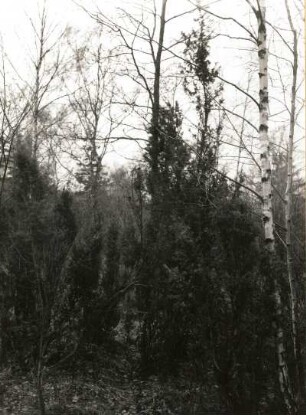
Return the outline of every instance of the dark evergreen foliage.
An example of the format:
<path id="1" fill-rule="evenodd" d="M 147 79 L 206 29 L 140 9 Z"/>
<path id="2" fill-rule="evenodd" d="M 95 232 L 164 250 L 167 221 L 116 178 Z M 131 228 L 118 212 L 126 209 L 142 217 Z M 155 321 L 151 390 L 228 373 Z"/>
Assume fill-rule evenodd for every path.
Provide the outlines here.
<path id="1" fill-rule="evenodd" d="M 217 165 L 222 132 L 222 86 L 217 84 L 218 69 L 212 67 L 209 57 L 209 37 L 204 18 L 199 18 L 199 29 L 183 35 L 185 43 L 184 88 L 197 116 L 197 132 L 193 135 L 183 132 L 184 115 L 178 104 L 163 103 L 158 110 L 158 117 L 147 126 L 148 141 L 142 164 L 133 168 L 130 173 L 119 170 L 104 180 L 99 170 L 93 180 L 88 169 L 81 181 L 85 188 L 77 193 L 57 189 L 44 170 L 21 145 L 16 153 L 12 178 L 8 184 L 5 202 L 1 206 L 0 224 L 1 358 L 4 363 L 28 371 L 35 369 L 36 377 L 41 380 L 43 371 L 59 366 L 68 368 L 97 363 L 106 350 L 123 350 L 131 359 L 131 376 L 143 377 L 161 376 L 165 384 L 175 377 L 185 380 L 200 390 L 207 390 L 227 413 L 263 415 L 283 410 L 277 379 L 277 357 L 275 353 L 275 314 L 271 273 L 279 276 L 287 350 L 291 361 L 293 354 L 290 329 L 290 309 L 284 247 L 278 243 L 271 271 L 262 242 L 262 227 L 258 205 L 238 184 L 233 187 Z M 297 188 L 294 198 L 295 219 L 293 223 L 297 237 L 294 244 L 296 275 L 302 275 L 303 258 L 301 242 L 303 235 L 299 225 L 305 221 L 301 213 L 304 200 Z M 275 174 L 275 181 L 284 182 L 285 163 L 280 156 Z M 190 397 L 184 389 L 180 408 L 187 414 Z M 276 216 L 281 233 L 283 224 L 280 207 Z M 195 409 L 206 408 L 203 395 Z M 299 291 L 303 292 L 305 282 L 298 278 Z M 213 113 L 220 110 L 220 118 L 216 122 Z M 154 404 L 147 406 L 155 413 Z"/>

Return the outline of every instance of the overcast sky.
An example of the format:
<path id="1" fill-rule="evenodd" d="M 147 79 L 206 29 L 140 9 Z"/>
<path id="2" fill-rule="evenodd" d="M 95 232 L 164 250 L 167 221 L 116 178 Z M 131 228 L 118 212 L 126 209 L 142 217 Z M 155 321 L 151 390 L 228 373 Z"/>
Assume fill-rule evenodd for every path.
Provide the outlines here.
<path id="1" fill-rule="evenodd" d="M 25 67 L 24 62 L 30 48 L 32 32 L 28 17 L 36 19 L 39 10 L 42 6 L 44 0 L 10 0 L 0 2 L 0 30 L 5 51 L 21 72 Z M 85 31 L 94 23 L 77 4 L 78 3 L 93 11 L 98 7 L 107 15 L 115 15 L 115 9 L 119 7 L 130 10 L 149 4 L 152 0 L 80 0 L 76 2 L 69 0 L 46 0 L 49 20 L 58 25 L 58 31 L 68 25 Z M 249 51 L 249 44 L 244 41 L 237 41 L 220 36 L 213 43 L 211 60 L 220 64 L 223 77 L 234 83 L 241 83 L 246 82 L 249 72 L 256 73 L 257 57 Z M 223 16 L 230 16 L 242 22 L 256 31 L 256 22 L 245 0 L 200 0 L 201 5 L 211 4 L 210 10 Z M 280 29 L 289 29 L 284 7 L 284 0 L 267 0 L 267 19 Z M 189 31 L 193 24 L 193 17 L 186 14 L 183 18 L 174 21 L 167 29 L 168 38 L 177 38 L 181 31 Z M 229 34 L 233 36 L 242 36 L 243 32 L 238 29 L 237 25 L 222 21 L 223 22 L 213 24 L 214 33 Z M 167 16 L 172 16 L 180 13 L 192 7 L 187 0 L 168 0 Z M 293 18 L 297 25 L 297 29 L 302 29 L 301 10 L 302 1 L 298 0 L 290 0 Z M 286 56 L 286 52 L 281 40 L 270 32 L 269 39 L 269 46 L 271 50 L 276 50 L 282 55 Z M 243 101 L 243 97 L 231 88 L 226 88 L 225 93 L 226 102 L 231 106 Z M 277 90 L 279 86 L 272 66 L 276 65 L 270 60 L 271 69 L 270 74 L 274 89 L 273 93 L 281 100 L 281 96 Z M 285 119 L 272 117 L 271 121 L 273 130 L 278 127 Z M 285 77 L 290 87 L 290 72 L 283 67 Z M 271 112 L 276 112 L 280 104 L 275 102 L 270 104 L 276 108 L 270 108 Z M 122 149 L 128 153 L 128 144 L 124 143 Z M 304 133 L 300 127 L 297 131 L 300 137 Z M 297 152 L 300 159 L 302 152 L 301 145 Z M 252 94 L 257 95 L 256 82 Z M 302 127 L 304 122 L 303 116 L 299 122 Z M 301 50 L 303 50 L 302 36 L 300 42 Z M 157 9 L 159 4 L 161 0 L 157 0 Z M 305 89 L 301 87 L 301 95 Z"/>

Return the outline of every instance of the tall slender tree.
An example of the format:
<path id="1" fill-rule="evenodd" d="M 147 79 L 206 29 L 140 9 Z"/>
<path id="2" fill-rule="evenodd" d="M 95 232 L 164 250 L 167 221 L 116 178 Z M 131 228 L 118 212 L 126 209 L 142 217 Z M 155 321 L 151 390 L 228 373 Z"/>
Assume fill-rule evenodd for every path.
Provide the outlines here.
<path id="1" fill-rule="evenodd" d="M 262 215 L 264 230 L 265 245 L 268 255 L 269 267 L 273 275 L 273 262 L 275 254 L 275 247 L 274 226 L 272 206 L 272 172 L 270 148 L 270 143 L 268 131 L 269 127 L 269 107 L 268 62 L 269 53 L 267 47 L 266 0 L 260 0 L 258 4 L 258 9 L 251 6 L 257 18 L 258 26 L 258 39 L 259 77 L 259 137 L 261 148 L 261 152 L 260 156 L 261 162 L 261 178 L 262 200 Z M 279 284 L 275 275 L 273 277 L 275 302 L 277 319 L 276 323 L 277 339 L 278 373 L 279 383 L 288 412 L 292 414 L 296 412 L 296 404 L 289 371 L 285 345 L 284 333 L 281 320 L 282 310 L 281 298 Z"/>
<path id="2" fill-rule="evenodd" d="M 297 382 L 298 398 L 302 407 L 305 400 L 305 386 L 304 365 L 302 353 L 301 336 L 301 312 L 298 305 L 299 300 L 298 285 L 298 278 L 294 268 L 292 246 L 293 242 L 292 219 L 293 189 L 293 156 L 294 148 L 295 126 L 297 113 L 296 109 L 297 95 L 298 58 L 298 38 L 297 31 L 294 26 L 288 2 L 288 0 L 284 0 L 288 19 L 293 38 L 293 47 L 290 49 L 293 57 L 290 113 L 289 132 L 287 151 L 287 175 L 285 197 L 285 210 L 286 232 L 286 254 L 287 270 L 290 289 L 291 322 L 293 343 L 294 361 L 297 378 Z"/>

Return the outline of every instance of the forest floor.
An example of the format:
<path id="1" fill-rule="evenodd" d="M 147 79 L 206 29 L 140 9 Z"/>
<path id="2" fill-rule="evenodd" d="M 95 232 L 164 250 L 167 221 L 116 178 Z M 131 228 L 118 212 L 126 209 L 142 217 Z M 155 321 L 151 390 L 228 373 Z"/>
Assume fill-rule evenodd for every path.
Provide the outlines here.
<path id="1" fill-rule="evenodd" d="M 128 355 L 113 353 L 103 351 L 99 353 L 99 358 L 94 358 L 77 363 L 71 368 L 53 370 L 45 373 L 44 388 L 44 397 L 47 415 L 151 415 L 155 414 L 166 415 L 205 415 L 222 414 L 221 408 L 216 403 L 218 399 L 216 387 L 212 386 L 209 390 L 198 382 L 188 380 L 188 376 L 177 376 L 162 380 L 155 376 L 143 379 L 136 375 L 132 368 Z M 35 384 L 35 379 L 29 374 L 16 374 L 10 369 L 0 371 L 0 415 L 40 415 Z"/>

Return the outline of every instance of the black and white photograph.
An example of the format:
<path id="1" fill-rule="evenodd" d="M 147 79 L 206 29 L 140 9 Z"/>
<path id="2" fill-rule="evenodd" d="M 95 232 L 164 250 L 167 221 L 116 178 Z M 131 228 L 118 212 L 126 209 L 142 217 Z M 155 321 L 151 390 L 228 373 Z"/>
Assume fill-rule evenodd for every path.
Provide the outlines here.
<path id="1" fill-rule="evenodd" d="M 303 0 L 0 0 L 0 415 L 306 415 L 306 175 L 305 102 L 306 8 Z"/>

